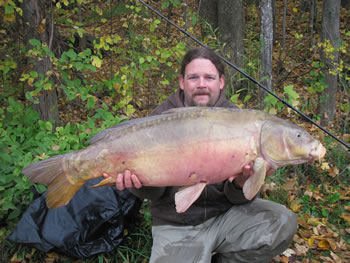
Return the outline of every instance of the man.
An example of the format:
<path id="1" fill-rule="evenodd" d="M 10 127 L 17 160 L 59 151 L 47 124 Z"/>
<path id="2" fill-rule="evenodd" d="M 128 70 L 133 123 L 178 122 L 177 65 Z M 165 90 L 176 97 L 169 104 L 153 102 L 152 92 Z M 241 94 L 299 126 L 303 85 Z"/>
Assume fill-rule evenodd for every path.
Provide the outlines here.
<path id="1" fill-rule="evenodd" d="M 137 176 L 129 171 L 118 175 L 116 185 L 119 191 L 129 187 L 135 195 L 141 198 L 148 198 L 151 202 L 150 207 L 153 223 L 152 232 L 153 244 L 150 262 L 154 263 L 203 262 L 265 262 L 284 251 L 288 246 L 296 230 L 297 224 L 296 215 L 287 210 L 284 206 L 273 202 L 256 198 L 249 202 L 242 193 L 242 187 L 251 174 L 252 164 L 245 166 L 243 172 L 232 182 L 227 181 L 217 184 L 208 185 L 195 203 L 184 213 L 176 213 L 174 197 L 180 187 L 143 187 Z M 192 106 L 237 107 L 226 99 L 224 89 L 224 68 L 218 56 L 212 51 L 202 48 L 196 48 L 189 51 L 185 56 L 182 62 L 180 75 L 178 80 L 180 88 L 153 111 L 152 115 L 159 114 L 164 111 L 172 108 Z"/>

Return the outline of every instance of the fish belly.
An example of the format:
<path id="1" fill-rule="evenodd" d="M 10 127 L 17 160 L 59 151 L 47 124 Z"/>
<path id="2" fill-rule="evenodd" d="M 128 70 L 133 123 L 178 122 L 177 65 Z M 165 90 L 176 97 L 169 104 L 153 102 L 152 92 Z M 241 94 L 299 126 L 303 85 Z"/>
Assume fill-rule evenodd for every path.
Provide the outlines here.
<path id="1" fill-rule="evenodd" d="M 195 143 L 181 145 L 157 152 L 156 150 L 150 151 L 136 156 L 130 163 L 131 170 L 138 175 L 144 186 L 167 186 L 172 185 L 176 186 L 190 185 L 201 182 L 210 183 L 217 183 L 229 178 L 241 172 L 243 167 L 250 162 L 252 157 L 251 150 L 246 147 L 244 149 L 245 140 L 238 142 L 235 140 L 219 140 L 214 141 L 206 141 Z"/>

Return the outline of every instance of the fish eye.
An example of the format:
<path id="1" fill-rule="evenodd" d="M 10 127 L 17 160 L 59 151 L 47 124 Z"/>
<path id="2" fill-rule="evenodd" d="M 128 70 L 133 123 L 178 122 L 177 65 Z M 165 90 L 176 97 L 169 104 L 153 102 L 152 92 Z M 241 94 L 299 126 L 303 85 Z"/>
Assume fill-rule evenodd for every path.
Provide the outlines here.
<path id="1" fill-rule="evenodd" d="M 300 138 L 301 136 L 300 132 L 298 135 L 297 133 L 297 137 Z"/>

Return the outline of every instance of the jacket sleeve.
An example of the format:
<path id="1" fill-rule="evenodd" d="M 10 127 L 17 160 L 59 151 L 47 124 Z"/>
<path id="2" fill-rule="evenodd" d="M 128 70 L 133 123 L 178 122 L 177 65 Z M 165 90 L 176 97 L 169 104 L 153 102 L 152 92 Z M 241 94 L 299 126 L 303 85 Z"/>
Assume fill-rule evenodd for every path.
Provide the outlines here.
<path id="1" fill-rule="evenodd" d="M 239 205 L 247 203 L 251 201 L 251 200 L 246 199 L 243 193 L 243 190 L 240 188 L 236 186 L 235 187 L 234 181 L 230 182 L 228 179 L 225 183 L 224 188 L 224 193 L 226 197 L 232 204 Z"/>

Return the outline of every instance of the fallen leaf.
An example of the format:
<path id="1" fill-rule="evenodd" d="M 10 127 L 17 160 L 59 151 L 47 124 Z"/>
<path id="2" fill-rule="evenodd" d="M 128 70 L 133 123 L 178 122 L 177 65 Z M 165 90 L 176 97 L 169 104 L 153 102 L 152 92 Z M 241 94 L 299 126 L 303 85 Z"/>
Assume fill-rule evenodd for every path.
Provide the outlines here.
<path id="1" fill-rule="evenodd" d="M 317 218 L 310 218 L 307 220 L 307 224 L 309 225 L 316 226 L 320 224 L 322 224 L 322 222 Z"/>
<path id="2" fill-rule="evenodd" d="M 280 262 L 287 263 L 289 262 L 289 258 L 285 256 L 282 256 L 280 260 Z"/>
<path id="3" fill-rule="evenodd" d="M 57 151 L 61 148 L 60 147 L 59 145 L 55 145 L 51 147 L 53 149 L 51 150 Z"/>
<path id="4" fill-rule="evenodd" d="M 288 179 L 284 185 L 282 185 L 282 189 L 286 190 L 287 191 L 293 190 L 297 184 L 297 182 L 296 178 L 292 179 Z"/>
<path id="5" fill-rule="evenodd" d="M 296 252 L 292 249 L 289 248 L 287 249 L 281 254 L 287 257 L 289 257 L 296 254 Z"/>
<path id="6" fill-rule="evenodd" d="M 331 255 L 334 260 L 335 263 L 342 263 L 343 262 L 341 258 L 331 251 Z"/>
<path id="7" fill-rule="evenodd" d="M 321 169 L 323 170 L 327 170 L 330 169 L 329 163 L 327 162 L 323 162 L 321 165 Z"/>
<path id="8" fill-rule="evenodd" d="M 305 256 L 309 249 L 308 247 L 302 245 L 296 244 L 295 245 L 295 251 L 298 257 L 299 256 Z"/>
<path id="9" fill-rule="evenodd" d="M 300 217 L 298 217 L 298 224 L 303 227 L 307 229 L 310 228 L 310 227 L 304 219 Z"/>
<path id="10" fill-rule="evenodd" d="M 348 222 L 350 222 L 350 215 L 345 213 L 344 213 L 339 216 Z"/>
<path id="11" fill-rule="evenodd" d="M 302 206 L 297 200 L 293 200 L 290 205 L 290 209 L 295 213 L 300 212 L 300 211 L 302 207 Z"/>

